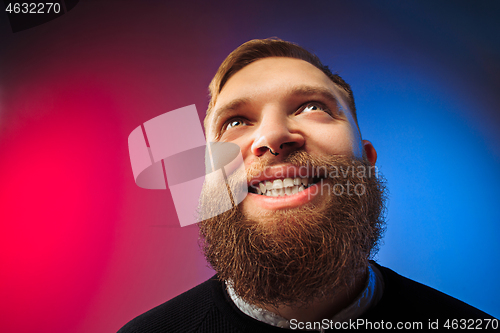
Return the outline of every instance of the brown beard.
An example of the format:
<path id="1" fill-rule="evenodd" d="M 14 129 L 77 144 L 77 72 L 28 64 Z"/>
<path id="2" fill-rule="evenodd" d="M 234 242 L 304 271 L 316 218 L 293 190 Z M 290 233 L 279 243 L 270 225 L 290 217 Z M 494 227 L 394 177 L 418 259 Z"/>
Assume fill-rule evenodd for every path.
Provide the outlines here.
<path id="1" fill-rule="evenodd" d="M 331 192 L 319 198 L 319 202 L 311 202 L 298 208 L 277 210 L 257 220 L 250 219 L 243 214 L 239 206 L 199 223 L 203 251 L 207 260 L 222 281 L 230 281 L 236 293 L 249 303 L 256 304 L 280 305 L 303 304 L 350 287 L 356 276 L 366 271 L 368 260 L 378 249 L 378 242 L 384 230 L 384 219 L 385 186 L 381 178 L 367 172 L 363 175 L 358 172 L 359 168 L 373 168 L 367 161 L 354 160 L 350 157 L 341 156 L 315 157 L 303 151 L 296 151 L 280 162 L 320 170 L 328 170 L 329 177 L 323 181 L 330 185 Z M 214 206 L 218 199 L 209 188 L 205 188 L 200 207 Z M 271 165 L 268 160 L 264 160 L 247 170 L 249 179 Z M 341 187 L 334 184 L 344 184 L 344 193 L 340 194 Z M 346 185 L 349 181 L 351 185 L 349 195 Z M 336 166 L 339 173 L 331 172 Z M 344 175 L 342 170 L 350 170 Z"/>

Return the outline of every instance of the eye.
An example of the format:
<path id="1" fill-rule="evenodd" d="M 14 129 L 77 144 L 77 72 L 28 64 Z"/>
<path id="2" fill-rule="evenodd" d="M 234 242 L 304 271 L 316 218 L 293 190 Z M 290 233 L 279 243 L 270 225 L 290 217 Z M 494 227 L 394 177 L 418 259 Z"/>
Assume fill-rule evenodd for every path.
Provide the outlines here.
<path id="1" fill-rule="evenodd" d="M 225 124 L 223 127 L 224 130 L 228 130 L 235 127 L 242 126 L 246 126 L 247 124 L 248 123 L 244 120 L 239 118 L 235 118 L 225 123 Z"/>
<path id="2" fill-rule="evenodd" d="M 317 111 L 321 111 L 331 114 L 330 110 L 323 104 L 318 102 L 310 102 L 305 104 L 299 109 L 299 113 L 306 112 Z"/>

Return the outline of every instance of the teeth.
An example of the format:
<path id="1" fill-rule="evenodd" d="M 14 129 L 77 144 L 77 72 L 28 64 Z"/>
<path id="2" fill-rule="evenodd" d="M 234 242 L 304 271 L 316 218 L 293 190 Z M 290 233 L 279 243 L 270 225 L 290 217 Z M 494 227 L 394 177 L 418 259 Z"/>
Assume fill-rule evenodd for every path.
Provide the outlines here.
<path id="1" fill-rule="evenodd" d="M 264 181 L 259 183 L 259 185 L 254 187 L 257 194 L 276 197 L 288 195 L 292 195 L 302 191 L 312 185 L 312 180 L 305 178 L 298 178 L 294 178 L 276 179 L 273 181 Z"/>
<path id="2" fill-rule="evenodd" d="M 280 179 L 275 179 L 273 183 L 273 187 L 271 188 L 275 189 L 279 189 L 283 188 L 283 181 Z"/>
<path id="3" fill-rule="evenodd" d="M 285 178 L 283 181 L 283 187 L 288 188 L 288 187 L 292 187 L 294 184 L 294 180 L 291 178 Z"/>
<path id="4" fill-rule="evenodd" d="M 259 182 L 259 188 L 261 192 L 262 193 L 266 193 L 266 186 L 265 184 L 261 182 L 260 184 Z"/>

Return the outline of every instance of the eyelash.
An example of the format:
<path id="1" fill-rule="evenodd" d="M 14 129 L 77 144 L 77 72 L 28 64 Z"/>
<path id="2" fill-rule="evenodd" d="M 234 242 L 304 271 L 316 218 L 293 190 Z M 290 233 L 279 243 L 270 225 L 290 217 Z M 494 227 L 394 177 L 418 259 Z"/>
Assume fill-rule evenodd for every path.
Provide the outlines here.
<path id="1" fill-rule="evenodd" d="M 332 116 L 332 114 L 329 108 L 323 103 L 314 101 L 310 101 L 301 105 L 296 113 L 297 114 L 299 114 L 304 111 L 307 107 L 311 106 L 315 106 L 317 107 L 326 113 Z M 223 123 L 221 134 L 228 130 L 228 126 L 233 122 L 238 121 L 247 124 L 248 122 L 249 121 L 244 118 L 240 117 L 233 117 Z M 234 126 L 237 127 L 239 126 Z"/>
<path id="2" fill-rule="evenodd" d="M 310 106 L 316 106 L 328 114 L 332 116 L 332 112 L 330 110 L 324 103 L 313 101 L 303 104 L 300 108 L 299 107 L 298 113 L 300 113 Z"/>
<path id="3" fill-rule="evenodd" d="M 225 122 L 222 128 L 223 131 L 226 131 L 228 126 L 232 123 L 238 121 L 241 123 L 247 123 L 247 120 L 243 119 L 245 118 L 238 117 L 234 117 Z"/>

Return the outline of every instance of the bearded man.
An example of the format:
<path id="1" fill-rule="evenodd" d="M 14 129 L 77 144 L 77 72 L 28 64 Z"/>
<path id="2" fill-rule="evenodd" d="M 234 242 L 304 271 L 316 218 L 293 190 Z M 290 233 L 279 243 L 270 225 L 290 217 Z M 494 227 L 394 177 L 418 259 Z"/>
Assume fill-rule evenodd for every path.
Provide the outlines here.
<path id="1" fill-rule="evenodd" d="M 438 291 L 403 277 L 394 272 L 371 261 L 384 229 L 385 186 L 375 167 L 377 155 L 372 143 L 361 138 L 351 88 L 341 77 L 331 72 L 316 56 L 295 44 L 276 39 L 251 40 L 236 49 L 224 61 L 210 84 L 211 99 L 204 123 L 208 142 L 230 142 L 238 145 L 243 158 L 248 195 L 240 204 L 221 214 L 205 219 L 199 224 L 203 250 L 208 261 L 217 273 L 213 278 L 136 318 L 123 327 L 119 332 L 287 332 L 291 330 L 326 331 L 331 329 L 410 328 L 438 328 L 454 321 L 479 319 L 496 320 L 485 313 Z M 214 216 L 209 212 L 220 200 L 216 186 L 207 179 L 201 201 L 201 215 Z M 229 183 L 242 175 L 228 175 Z"/>

